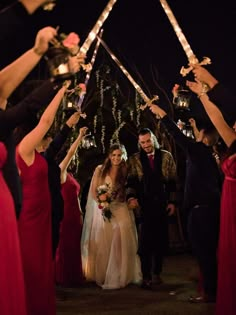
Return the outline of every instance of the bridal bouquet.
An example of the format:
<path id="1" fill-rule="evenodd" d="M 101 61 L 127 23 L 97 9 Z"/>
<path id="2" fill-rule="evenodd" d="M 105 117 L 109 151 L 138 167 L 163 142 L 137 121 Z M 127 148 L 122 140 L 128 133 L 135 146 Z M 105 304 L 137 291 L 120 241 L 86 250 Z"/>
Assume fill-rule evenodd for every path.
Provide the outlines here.
<path id="1" fill-rule="evenodd" d="M 113 215 L 110 209 L 110 204 L 112 200 L 112 197 L 110 192 L 110 188 L 108 184 L 104 184 L 97 187 L 97 194 L 98 208 L 101 210 L 104 220 L 106 220 L 110 221 Z"/>

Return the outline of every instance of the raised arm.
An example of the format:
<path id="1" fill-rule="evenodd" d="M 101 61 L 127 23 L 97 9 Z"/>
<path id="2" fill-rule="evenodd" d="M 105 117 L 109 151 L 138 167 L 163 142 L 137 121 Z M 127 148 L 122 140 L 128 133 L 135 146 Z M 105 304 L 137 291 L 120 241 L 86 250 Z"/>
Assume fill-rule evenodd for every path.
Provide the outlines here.
<path id="1" fill-rule="evenodd" d="M 217 106 L 212 102 L 210 101 L 209 97 L 205 91 L 203 90 L 202 83 L 198 80 L 196 78 L 196 82 L 187 81 L 188 86 L 192 91 L 198 95 L 198 97 L 203 105 L 210 119 L 218 131 L 220 135 L 228 147 L 236 140 L 236 134 L 232 128 L 227 124 L 221 112 Z"/>
<path id="2" fill-rule="evenodd" d="M 42 140 L 45 135 L 51 126 L 54 120 L 57 111 L 64 95 L 67 88 L 67 86 L 63 86 L 58 92 L 51 102 L 48 106 L 43 113 L 37 126 L 24 137 L 19 144 L 18 152 L 26 163 L 27 165 L 31 165 L 34 159 L 34 152 L 36 148 Z"/>
<path id="3" fill-rule="evenodd" d="M 199 133 L 199 131 L 196 125 L 196 122 L 194 118 L 190 118 L 189 121 L 191 127 L 192 127 L 195 139 L 198 139 L 200 131 Z"/>
<path id="4" fill-rule="evenodd" d="M 192 72 L 193 72 L 195 78 L 203 83 L 207 85 L 208 89 L 210 89 L 214 88 L 214 86 L 218 84 L 218 80 L 205 68 L 203 66 L 197 65 L 191 65 L 193 68 Z"/>
<path id="5" fill-rule="evenodd" d="M 38 32 L 36 37 L 34 46 L 13 62 L 9 65 L 4 68 L 0 71 L 0 107 L 2 102 L 9 98 L 12 93 L 26 77 L 31 71 L 38 63 L 41 59 L 44 54 L 48 49 L 49 42 L 56 36 L 57 32 L 53 27 L 45 27 Z"/>
<path id="6" fill-rule="evenodd" d="M 56 156 L 61 149 L 70 133 L 72 129 L 78 122 L 80 117 L 80 113 L 78 112 L 76 112 L 71 115 L 62 128 L 57 134 L 52 141 L 49 146 L 44 153 L 45 158 L 51 160 L 51 159 L 55 159 Z"/>
<path id="7" fill-rule="evenodd" d="M 78 136 L 74 142 L 73 142 L 66 155 L 62 162 L 59 165 L 59 166 L 61 170 L 61 182 L 64 183 L 66 179 L 67 169 L 70 164 L 72 159 L 76 152 L 80 143 L 86 132 L 87 128 L 88 127 L 81 127 Z"/>
<path id="8" fill-rule="evenodd" d="M 43 84 L 32 92 L 20 102 L 13 106 L 4 110 L 0 111 L 0 135 L 7 135 L 15 128 L 19 125 L 26 121 L 30 121 L 32 116 L 35 116 L 38 111 L 42 108 L 49 104 L 58 91 L 62 87 L 62 83 L 58 84 L 47 79 Z"/>
<path id="9" fill-rule="evenodd" d="M 161 122 L 165 127 L 167 131 L 174 139 L 177 144 L 185 151 L 188 149 L 190 144 L 191 144 L 191 140 L 182 133 L 174 122 L 170 119 L 165 111 L 157 105 L 153 104 L 149 106 L 149 109 L 156 115 L 157 119 L 161 119 Z"/>
<path id="10" fill-rule="evenodd" d="M 234 93 L 229 88 L 225 86 L 214 77 L 208 70 L 201 66 L 197 65 L 192 65 L 193 69 L 193 72 L 195 79 L 207 85 L 207 93 L 210 99 L 222 112 L 226 119 L 231 119 L 233 115 L 234 117 L 236 112 L 235 107 L 236 98 Z"/>

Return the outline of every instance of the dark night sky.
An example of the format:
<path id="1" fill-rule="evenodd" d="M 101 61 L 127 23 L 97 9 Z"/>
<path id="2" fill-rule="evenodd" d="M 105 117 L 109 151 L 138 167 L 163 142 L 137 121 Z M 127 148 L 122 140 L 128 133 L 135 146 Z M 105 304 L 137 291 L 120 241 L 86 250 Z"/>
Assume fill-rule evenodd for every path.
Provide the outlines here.
<path id="1" fill-rule="evenodd" d="M 151 94 L 157 94 L 155 90 L 156 86 L 153 81 L 153 73 L 159 85 L 169 93 L 174 83 L 181 83 L 185 81 L 179 73 L 181 67 L 187 65 L 187 58 L 158 0 L 147 0 L 143 1 L 131 0 L 118 0 L 105 23 L 103 39 L 135 79 L 142 78 L 150 90 Z M 211 58 L 212 63 L 208 68 L 214 75 L 222 81 L 230 82 L 235 81 L 235 72 L 236 68 L 234 47 L 236 43 L 236 2 L 227 0 L 223 1 L 201 0 L 196 1 L 190 0 L 169 0 L 168 2 L 195 54 L 200 61 L 204 55 Z M 36 31 L 45 25 L 60 26 L 60 31 L 67 33 L 73 31 L 79 34 L 83 42 L 109 0 L 88 0 L 84 1 L 74 0 L 57 0 L 57 5 L 52 12 L 39 11 L 33 18 L 31 27 L 24 34 L 5 46 L 5 58 L 1 53 L 1 66 L 9 62 L 32 45 Z M 105 55 L 110 58 L 101 46 L 94 68 Z M 38 67 L 35 73 L 40 76 L 40 68 Z M 13 1 L 1 0 L 2 4 Z"/>

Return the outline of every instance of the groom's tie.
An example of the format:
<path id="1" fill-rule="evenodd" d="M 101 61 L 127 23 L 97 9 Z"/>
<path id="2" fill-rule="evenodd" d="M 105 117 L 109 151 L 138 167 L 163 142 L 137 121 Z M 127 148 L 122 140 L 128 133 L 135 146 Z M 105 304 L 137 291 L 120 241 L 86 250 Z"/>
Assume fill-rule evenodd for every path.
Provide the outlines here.
<path id="1" fill-rule="evenodd" d="M 153 168 L 154 170 L 154 154 L 149 154 L 148 156 L 150 165 L 152 170 Z"/>

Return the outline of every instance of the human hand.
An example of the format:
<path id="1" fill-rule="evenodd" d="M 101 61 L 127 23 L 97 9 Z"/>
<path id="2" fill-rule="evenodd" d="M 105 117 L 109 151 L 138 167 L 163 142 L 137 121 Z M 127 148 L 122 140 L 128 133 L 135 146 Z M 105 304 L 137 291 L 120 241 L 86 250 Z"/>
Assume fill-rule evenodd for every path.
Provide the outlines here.
<path id="1" fill-rule="evenodd" d="M 196 127 L 196 122 L 194 118 L 190 118 L 189 121 L 191 127 L 194 128 Z"/>
<path id="2" fill-rule="evenodd" d="M 148 106 L 150 110 L 154 115 L 158 116 L 158 118 L 163 118 L 166 114 L 166 112 L 157 105 L 155 104 L 152 104 L 148 105 Z"/>
<path id="3" fill-rule="evenodd" d="M 204 85 L 200 81 L 196 79 L 195 81 L 186 81 L 186 86 L 189 87 L 190 90 L 196 94 L 199 95 L 202 93 L 204 92 L 202 91 L 207 92 L 205 91 L 204 90 Z"/>
<path id="4" fill-rule="evenodd" d="M 173 203 L 169 203 L 167 206 L 166 211 L 168 212 L 168 216 L 171 216 L 175 213 L 176 207 Z"/>
<path id="5" fill-rule="evenodd" d="M 63 83 L 63 88 L 64 86 L 66 93 L 68 89 L 71 84 L 71 80 L 65 80 Z"/>
<path id="6" fill-rule="evenodd" d="M 176 98 L 178 94 L 178 90 L 180 87 L 180 85 L 179 84 L 175 84 L 173 88 L 172 89 L 172 93 L 174 98 Z"/>
<path id="7" fill-rule="evenodd" d="M 84 127 L 80 128 L 79 132 L 79 136 L 82 138 L 85 136 L 88 129 L 88 127 Z"/>
<path id="8" fill-rule="evenodd" d="M 74 56 L 70 56 L 69 59 L 69 66 L 72 73 L 76 73 L 79 72 L 80 69 L 82 64 L 86 63 L 85 62 L 86 55 L 81 53 L 79 54 Z"/>
<path id="9" fill-rule="evenodd" d="M 195 78 L 203 83 L 207 84 L 210 89 L 214 87 L 218 82 L 218 80 L 205 68 L 199 65 L 195 64 L 191 64 L 192 70 L 193 73 Z"/>
<path id="10" fill-rule="evenodd" d="M 138 199 L 133 197 L 132 197 L 128 199 L 127 204 L 127 205 L 130 210 L 137 209 L 139 206 Z"/>
<path id="11" fill-rule="evenodd" d="M 78 122 L 80 118 L 80 112 L 77 112 L 76 110 L 76 112 L 72 114 L 66 122 L 66 123 L 70 128 L 76 125 Z"/>
<path id="12" fill-rule="evenodd" d="M 41 56 L 48 50 L 49 46 L 49 42 L 50 42 L 55 38 L 57 34 L 57 30 L 55 28 L 48 26 L 49 27 L 45 27 L 38 31 L 37 36 L 36 34 L 35 44 L 33 48 L 36 53 L 37 54 Z"/>

